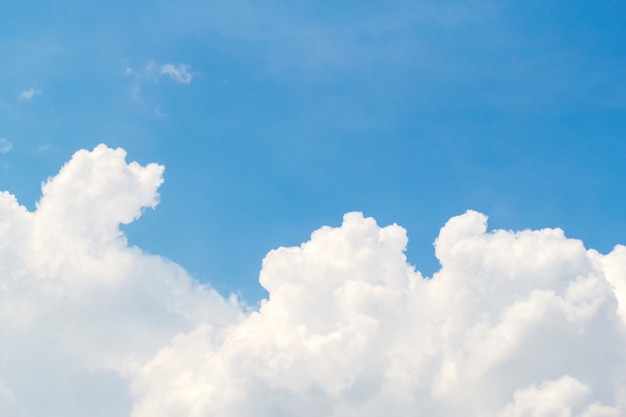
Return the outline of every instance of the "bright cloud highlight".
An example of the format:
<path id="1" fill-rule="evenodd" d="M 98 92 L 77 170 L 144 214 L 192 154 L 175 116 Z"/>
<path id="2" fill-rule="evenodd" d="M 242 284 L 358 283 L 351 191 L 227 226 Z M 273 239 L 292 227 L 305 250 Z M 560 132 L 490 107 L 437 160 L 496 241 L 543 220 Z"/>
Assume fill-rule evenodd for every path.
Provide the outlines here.
<path id="1" fill-rule="evenodd" d="M 28 212 L 10 193 L 0 193 L 0 415 L 23 416 L 130 416 L 134 417 L 187 416 L 411 416 L 618 416 L 626 413 L 626 380 L 625 353 L 626 247 L 618 246 L 605 256 L 564 235 L 560 229 L 487 232 L 487 217 L 472 210 L 447 221 L 434 244 L 442 269 L 426 279 L 405 260 L 406 231 L 397 225 L 383 227 L 359 213 L 346 213 L 341 227 L 321 227 L 302 246 L 272 250 L 265 258 L 259 279 L 270 295 L 252 312 L 233 297 L 225 299 L 209 287 L 196 282 L 178 265 L 129 245 L 118 227 L 138 219 L 144 209 L 156 207 L 164 167 L 125 162 L 125 151 L 100 145 L 92 151 L 80 151 L 44 186 L 36 211 Z"/>
<path id="2" fill-rule="evenodd" d="M 189 65 L 181 64 L 176 65 L 170 63 L 160 66 L 160 71 L 161 75 L 167 75 L 175 81 L 179 83 L 185 84 L 189 84 L 192 82 L 193 76 L 189 71 Z"/>

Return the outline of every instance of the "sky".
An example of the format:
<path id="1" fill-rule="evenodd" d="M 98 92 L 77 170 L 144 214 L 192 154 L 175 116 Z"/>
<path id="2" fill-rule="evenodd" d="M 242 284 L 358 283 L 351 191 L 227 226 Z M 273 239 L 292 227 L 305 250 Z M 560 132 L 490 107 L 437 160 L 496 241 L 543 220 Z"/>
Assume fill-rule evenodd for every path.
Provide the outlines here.
<path id="1" fill-rule="evenodd" d="M 617 1 L 274 1 L 172 1 L 86 3 L 68 0 L 53 0 L 36 6 L 22 2 L 3 5 L 0 19 L 0 255 L 0 414 L 11 416 L 245 416 L 254 415 L 377 416 L 392 409 L 395 415 L 461 416 L 469 410 L 483 416 L 617 416 L 626 413 L 626 373 L 623 356 L 626 294 L 626 140 L 626 5 Z"/>

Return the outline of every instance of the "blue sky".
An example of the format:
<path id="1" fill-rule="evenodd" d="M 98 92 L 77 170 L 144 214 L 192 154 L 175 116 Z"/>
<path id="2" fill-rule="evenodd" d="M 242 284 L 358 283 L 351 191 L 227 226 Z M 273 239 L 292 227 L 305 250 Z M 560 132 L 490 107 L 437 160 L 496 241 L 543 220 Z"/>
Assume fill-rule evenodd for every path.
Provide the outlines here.
<path id="1" fill-rule="evenodd" d="M 4 5 L 0 20 L 0 150 L 0 190 L 8 190 L 32 210 L 39 196 L 41 180 L 55 174 L 76 150 L 102 144 L 127 149 L 129 160 L 160 163 L 166 167 L 160 205 L 126 228 L 130 242 L 147 251 L 169 257 L 224 294 L 234 291 L 253 303 L 266 294 L 257 282 L 261 259 L 274 247 L 300 244 L 320 225 L 339 225 L 345 212 L 359 210 L 384 225 L 396 222 L 409 230 L 408 259 L 428 276 L 439 268 L 431 245 L 446 220 L 471 208 L 490 215 L 490 227 L 510 229 L 561 227 L 568 234 L 603 252 L 625 241 L 626 125 L 626 6 L 621 2 L 545 1 L 297 2 L 205 1 L 105 2 L 51 1 L 36 6 L 19 1 Z M 191 79 L 171 77 L 164 68 L 187 71 Z"/>
<path id="2" fill-rule="evenodd" d="M 74 0 L 4 3 L 0 11 L 0 416 L 257 417 L 499 416 L 556 415 L 583 417 L 626 416 L 626 366 L 626 303 L 626 141 L 626 3 L 615 1 L 308 1 L 195 0 L 91 3 Z"/>

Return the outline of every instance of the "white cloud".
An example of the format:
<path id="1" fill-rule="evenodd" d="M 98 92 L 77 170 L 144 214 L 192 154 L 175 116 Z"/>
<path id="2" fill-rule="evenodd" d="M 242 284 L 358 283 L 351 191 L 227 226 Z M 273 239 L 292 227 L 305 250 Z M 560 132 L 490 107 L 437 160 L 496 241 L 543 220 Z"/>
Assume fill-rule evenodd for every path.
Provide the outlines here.
<path id="1" fill-rule="evenodd" d="M 157 187 L 162 183 L 162 167 L 154 164 L 143 167 L 135 163 L 126 164 L 124 151 L 99 146 L 92 152 L 78 151 L 58 174 L 43 186 L 43 194 L 35 212 L 29 212 L 8 193 L 0 193 L 0 347 L 0 415 L 74 416 L 113 415 L 129 415 L 132 401 L 126 394 L 130 372 L 141 366 L 178 333 L 191 331 L 202 324 L 231 322 L 239 313 L 239 309 L 210 289 L 197 284 L 178 266 L 160 257 L 143 254 L 138 248 L 128 247 L 118 227 L 120 223 L 128 223 L 139 217 L 144 207 L 154 207 L 158 201 Z"/>
<path id="2" fill-rule="evenodd" d="M 571 416 L 572 409 L 572 405 L 577 405 L 588 393 L 588 387 L 572 377 L 566 375 L 555 381 L 544 382 L 539 390 L 534 385 L 530 387 L 516 392 L 514 396 L 514 402 L 508 406 L 500 417 L 527 417 Z"/>
<path id="3" fill-rule="evenodd" d="M 8 139 L 0 137 L 0 154 L 6 153 L 9 152 L 12 148 L 12 143 Z"/>
<path id="4" fill-rule="evenodd" d="M 607 256 L 585 248 L 580 241 L 566 238 L 560 229 L 486 232 L 486 216 L 471 211 L 450 220 L 442 229 L 434 248 L 443 268 L 430 279 L 424 279 L 405 260 L 406 232 L 397 225 L 382 227 L 359 213 L 347 213 L 340 228 L 321 227 L 301 246 L 271 251 L 264 260 L 259 280 L 271 295 L 254 313 L 194 281 L 178 265 L 128 246 L 118 226 L 138 218 L 144 208 L 156 206 L 164 167 L 125 162 L 125 151 L 100 146 L 90 152 L 80 150 L 44 188 L 36 212 L 29 212 L 10 194 L 0 192 L 0 415 L 176 417 L 217 415 L 228 417 L 299 415 L 303 417 L 398 416 L 617 416 L 626 413 L 625 314 L 626 247 L 618 246 Z"/>
<path id="5" fill-rule="evenodd" d="M 193 77 L 191 73 L 189 73 L 189 65 L 181 64 L 176 65 L 170 63 L 160 66 L 160 74 L 169 76 L 178 83 L 189 84 L 192 82 Z"/>
<path id="6" fill-rule="evenodd" d="M 32 88 L 30 88 L 30 89 L 22 91 L 20 95 L 20 99 L 25 100 L 31 100 L 34 96 L 43 93 L 41 92 L 43 91 Z"/>

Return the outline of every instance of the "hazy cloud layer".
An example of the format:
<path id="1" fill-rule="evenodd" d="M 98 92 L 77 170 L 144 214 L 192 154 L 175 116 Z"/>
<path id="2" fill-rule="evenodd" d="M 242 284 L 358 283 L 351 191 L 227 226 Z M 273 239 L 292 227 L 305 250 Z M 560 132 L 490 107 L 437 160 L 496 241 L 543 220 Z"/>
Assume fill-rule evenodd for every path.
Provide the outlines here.
<path id="1" fill-rule="evenodd" d="M 30 88 L 30 89 L 22 91 L 20 94 L 20 99 L 28 101 L 29 100 L 33 99 L 34 96 L 42 93 L 41 90 Z"/>
<path id="2" fill-rule="evenodd" d="M 28 212 L 10 193 L 0 193 L 0 416 L 130 416 L 134 417 L 187 416 L 416 416 L 618 416 L 626 413 L 626 374 L 624 353 L 626 312 L 626 247 L 618 246 L 606 256 L 585 248 L 581 241 L 566 238 L 560 229 L 488 232 L 485 215 L 471 211 L 447 221 L 436 241 L 434 250 L 443 267 L 430 279 L 425 279 L 405 260 L 406 232 L 398 225 L 382 227 L 359 213 L 347 213 L 340 228 L 321 227 L 301 247 L 279 248 L 266 255 L 259 279 L 270 295 L 254 312 L 194 281 L 181 267 L 128 245 L 118 226 L 138 219 L 143 209 L 156 206 L 164 167 L 125 162 L 125 152 L 100 145 L 91 152 L 78 151 L 56 176 L 45 183 L 35 212 Z"/>
<path id="3" fill-rule="evenodd" d="M 12 148 L 12 143 L 8 139 L 0 137 L 0 154 L 6 153 L 10 151 Z"/>

